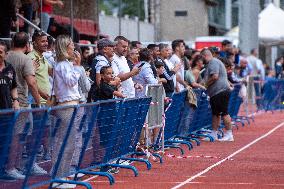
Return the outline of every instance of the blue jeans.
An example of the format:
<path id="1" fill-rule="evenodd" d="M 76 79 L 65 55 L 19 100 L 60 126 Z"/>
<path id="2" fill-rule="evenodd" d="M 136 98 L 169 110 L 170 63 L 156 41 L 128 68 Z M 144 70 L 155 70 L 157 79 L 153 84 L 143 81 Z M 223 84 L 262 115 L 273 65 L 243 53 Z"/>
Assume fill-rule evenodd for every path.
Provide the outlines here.
<path id="1" fill-rule="evenodd" d="M 41 15 L 41 29 L 46 32 L 48 32 L 49 25 L 50 21 L 50 15 L 48 13 L 44 13 L 44 11 Z"/>
<path id="2" fill-rule="evenodd" d="M 189 133 L 189 127 L 192 120 L 193 119 L 194 111 L 193 107 L 187 102 L 189 101 L 185 101 L 185 103 L 184 110 L 182 114 L 180 123 L 178 129 L 178 135 L 181 136 L 187 136 Z"/>

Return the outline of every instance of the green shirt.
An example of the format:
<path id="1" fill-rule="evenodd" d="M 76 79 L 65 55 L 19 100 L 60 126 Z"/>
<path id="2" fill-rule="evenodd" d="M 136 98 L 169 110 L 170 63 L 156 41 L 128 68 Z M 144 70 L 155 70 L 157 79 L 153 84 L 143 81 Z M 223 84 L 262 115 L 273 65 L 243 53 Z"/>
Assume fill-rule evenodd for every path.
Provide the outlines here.
<path id="1" fill-rule="evenodd" d="M 34 61 L 39 60 L 39 66 L 35 71 L 35 75 L 37 83 L 38 88 L 43 92 L 48 94 L 49 96 L 51 91 L 51 86 L 50 86 L 48 70 L 50 66 L 44 56 L 40 55 L 39 54 L 37 51 L 34 50 L 28 54 L 32 59 Z M 40 100 L 41 104 L 46 104 L 47 100 L 46 100 L 42 98 Z"/>
<path id="2" fill-rule="evenodd" d="M 184 80 L 190 84 L 194 83 L 195 81 L 196 83 L 195 78 L 190 68 L 189 70 L 185 70 L 185 73 Z"/>

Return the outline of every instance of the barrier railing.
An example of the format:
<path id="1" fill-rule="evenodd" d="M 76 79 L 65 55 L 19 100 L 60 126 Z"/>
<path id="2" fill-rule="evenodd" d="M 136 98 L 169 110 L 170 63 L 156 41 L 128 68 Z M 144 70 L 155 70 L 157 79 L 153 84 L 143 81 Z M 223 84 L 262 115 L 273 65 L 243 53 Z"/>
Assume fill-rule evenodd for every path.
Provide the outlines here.
<path id="1" fill-rule="evenodd" d="M 270 80 L 265 83 L 264 84 L 262 92 L 263 90 L 263 92 L 260 100 L 262 105 L 262 107 L 265 111 L 272 110 L 270 111 L 277 110 L 283 110 L 284 108 L 284 80 L 277 80 L 271 79 L 273 80 Z"/>
<path id="2" fill-rule="evenodd" d="M 7 179 L 7 173 L 17 172 L 16 168 L 21 170 L 25 177 L 15 181 L 18 187 L 27 188 L 35 188 L 44 185 L 51 188 L 63 183 L 80 185 L 88 189 L 92 186 L 87 182 L 82 182 L 81 175 L 98 175 L 107 177 L 112 185 L 115 181 L 113 175 L 106 171 L 114 167 L 125 168 L 133 171 L 134 175 L 138 175 L 137 169 L 132 165 L 128 165 L 122 162 L 140 161 L 146 164 L 148 169 L 151 169 L 151 164 L 147 158 L 133 158 L 137 155 L 146 155 L 145 153 L 136 151 L 136 147 L 140 137 L 147 113 L 149 123 L 149 110 L 151 98 L 138 98 L 136 99 L 114 100 L 103 101 L 91 104 L 37 109 L 24 109 L 17 111 L 10 110 L 0 111 L 0 163 L 1 179 Z M 199 137 L 206 137 L 213 141 L 211 137 L 202 131 L 206 129 L 211 129 L 211 109 L 208 97 L 205 90 L 194 89 L 197 101 L 197 109 L 190 105 L 187 98 L 187 90 L 174 94 L 165 112 L 165 121 L 151 117 L 153 123 L 163 123 L 155 144 L 162 150 L 163 140 L 159 140 L 162 136 L 164 130 L 164 137 L 165 147 L 177 148 L 184 154 L 181 144 L 187 145 L 190 150 L 193 146 L 192 141 L 200 145 Z M 262 106 L 267 110 L 284 109 L 284 80 L 272 80 L 264 84 L 262 96 Z M 248 118 L 238 115 L 242 100 L 239 96 L 240 86 L 235 86 L 230 98 L 229 113 L 235 121 L 244 121 Z M 41 146 L 50 151 L 52 159 L 44 162 L 40 155 Z M 13 188 L 11 184 L 3 181 L 0 185 L 6 188 Z M 155 104 L 159 104 L 155 98 L 152 102 L 153 107 L 162 112 Z M 155 96 L 160 98 L 160 93 Z"/>
<path id="3" fill-rule="evenodd" d="M 147 164 L 148 169 L 152 168 L 149 160 L 130 158 L 128 156 L 136 153 L 136 148 L 149 106 L 151 98 L 138 98 L 140 99 L 112 100 L 98 103 L 72 106 L 55 107 L 48 109 L 30 109 L 15 111 L 0 111 L 0 127 L 2 131 L 0 136 L 2 140 L 0 147 L 0 156 L 1 176 L 5 176 L 5 172 L 10 172 L 20 168 L 22 169 L 25 176 L 16 181 L 17 187 L 28 188 L 34 188 L 46 185 L 52 188 L 64 183 L 71 184 L 81 185 L 89 189 L 91 185 L 78 179 L 79 172 L 88 175 L 100 175 L 108 177 L 111 184 L 115 183 L 112 175 L 99 168 L 108 167 L 119 167 L 134 170 L 135 176 L 139 175 L 137 169 L 133 166 L 119 164 L 121 160 L 141 161 Z M 41 145 L 51 149 L 51 161 L 43 161 L 38 157 Z M 52 144 L 46 143 L 46 138 L 51 138 Z M 22 156 L 26 148 L 26 157 Z M 71 179 L 69 178 L 71 174 L 75 174 Z M 87 149 L 91 140 L 91 147 Z M 116 164 L 111 162 L 116 160 Z M 82 139 L 84 130 L 84 139 Z"/>

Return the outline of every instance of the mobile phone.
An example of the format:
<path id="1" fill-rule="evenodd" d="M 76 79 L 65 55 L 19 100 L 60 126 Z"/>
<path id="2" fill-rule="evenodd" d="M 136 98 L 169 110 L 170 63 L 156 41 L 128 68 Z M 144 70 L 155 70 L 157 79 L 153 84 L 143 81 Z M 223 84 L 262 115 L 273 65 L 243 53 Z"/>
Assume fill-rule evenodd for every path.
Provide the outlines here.
<path id="1" fill-rule="evenodd" d="M 146 63 L 145 62 L 141 63 L 138 67 L 139 68 L 144 67 L 142 66 Z"/>

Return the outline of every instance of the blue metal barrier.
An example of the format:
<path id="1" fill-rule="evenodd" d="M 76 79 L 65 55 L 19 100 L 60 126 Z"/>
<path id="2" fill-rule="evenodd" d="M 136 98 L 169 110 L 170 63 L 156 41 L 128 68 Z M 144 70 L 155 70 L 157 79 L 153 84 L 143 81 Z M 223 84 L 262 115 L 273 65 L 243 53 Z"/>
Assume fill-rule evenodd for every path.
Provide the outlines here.
<path id="1" fill-rule="evenodd" d="M 178 93 L 174 93 L 172 97 L 172 100 L 166 112 L 165 113 L 165 130 L 164 134 L 165 142 L 165 147 L 174 148 L 176 148 L 180 150 L 183 155 L 185 153 L 184 152 L 182 148 L 178 145 L 176 144 L 186 144 L 191 150 L 192 146 L 189 142 L 185 141 L 178 140 L 175 138 L 178 134 L 178 129 L 181 119 L 184 108 L 184 105 L 186 97 L 187 91 L 185 90 L 183 91 Z"/>
<path id="2" fill-rule="evenodd" d="M 272 110 L 270 111 L 276 110 L 280 110 L 284 109 L 284 80 L 270 80 L 265 83 L 263 87 L 262 103 L 262 107 L 263 107 L 265 111 Z"/>
<path id="3" fill-rule="evenodd" d="M 107 172 L 107 169 L 113 167 L 125 168 L 133 171 L 135 176 L 139 175 L 137 169 L 133 166 L 120 164 L 120 160 L 140 161 L 146 163 L 149 170 L 152 166 L 148 160 L 127 157 L 135 152 L 137 143 L 148 111 L 151 98 L 140 98 L 138 99 L 115 100 L 100 102 L 100 110 L 97 117 L 96 124 L 93 130 L 92 138 L 93 144 L 92 154 L 86 152 L 82 157 L 82 161 L 86 165 L 81 165 L 77 173 L 105 176 L 110 180 L 110 184 L 114 184 L 115 181 L 113 176 Z M 86 146 L 87 142 L 83 145 Z M 89 164 L 85 163 L 89 161 Z"/>

